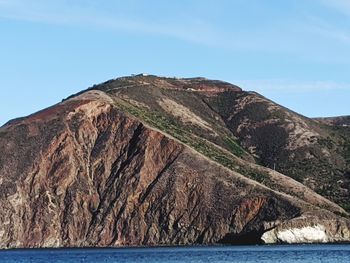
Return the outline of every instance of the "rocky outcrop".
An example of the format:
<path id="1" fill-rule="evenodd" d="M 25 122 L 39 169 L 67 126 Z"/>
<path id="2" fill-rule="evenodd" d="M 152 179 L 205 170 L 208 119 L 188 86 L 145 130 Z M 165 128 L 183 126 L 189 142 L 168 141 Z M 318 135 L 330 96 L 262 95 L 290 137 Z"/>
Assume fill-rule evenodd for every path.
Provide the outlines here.
<path id="1" fill-rule="evenodd" d="M 306 214 L 304 216 L 290 220 L 279 225 L 275 228 L 264 233 L 261 238 L 264 242 L 269 244 L 278 243 L 287 243 L 291 244 L 296 243 L 332 243 L 349 242 L 350 236 L 349 226 L 349 221 L 341 219 L 335 219 L 334 217 L 318 218 L 315 221 L 315 215 Z"/>
<path id="2" fill-rule="evenodd" d="M 102 88 L 85 91 L 49 108 L 24 118 L 14 120 L 0 128 L 0 248 L 37 247 L 101 247 L 228 243 L 293 242 L 350 241 L 348 215 L 342 208 L 289 177 L 256 164 L 248 151 L 240 147 L 218 114 L 208 106 L 201 96 L 215 96 L 223 92 L 242 92 L 238 87 L 222 82 L 213 82 L 203 79 L 194 79 L 192 88 L 190 79 L 166 81 L 155 77 L 137 78 L 106 83 Z M 171 107 L 177 107 L 183 114 L 177 115 Z M 130 81 L 136 81 L 137 87 L 130 85 Z M 309 238 L 310 234 L 314 235 L 323 239 Z M 200 113 L 202 105 L 207 114 Z M 145 90 L 140 97 L 140 89 Z"/>

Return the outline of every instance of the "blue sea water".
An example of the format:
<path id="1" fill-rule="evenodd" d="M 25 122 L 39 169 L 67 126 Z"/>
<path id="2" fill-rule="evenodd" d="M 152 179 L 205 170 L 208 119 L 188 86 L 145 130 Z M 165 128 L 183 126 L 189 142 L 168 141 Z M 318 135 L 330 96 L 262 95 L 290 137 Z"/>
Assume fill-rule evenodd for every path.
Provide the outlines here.
<path id="1" fill-rule="evenodd" d="M 177 262 L 202 263 L 206 262 L 211 263 L 220 262 L 243 262 L 247 263 L 254 262 L 307 262 L 316 263 L 320 262 L 341 263 L 350 263 L 350 245 L 285 245 L 281 246 L 224 246 L 206 247 L 148 248 L 101 249 L 45 249 L 23 250 L 6 250 L 0 251 L 0 262 L 14 262 L 18 263 L 25 262 L 60 262 L 64 263 L 75 262 L 82 262 L 86 263 L 91 262 L 95 263 L 102 262 L 111 263 L 116 262 L 124 263 L 128 262 L 149 263 L 157 262 L 168 263 Z"/>

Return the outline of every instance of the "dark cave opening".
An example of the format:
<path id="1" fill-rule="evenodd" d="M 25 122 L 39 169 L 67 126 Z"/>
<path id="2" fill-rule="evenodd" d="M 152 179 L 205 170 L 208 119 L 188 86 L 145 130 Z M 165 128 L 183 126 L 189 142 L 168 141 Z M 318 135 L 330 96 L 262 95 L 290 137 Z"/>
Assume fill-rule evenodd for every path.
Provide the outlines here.
<path id="1" fill-rule="evenodd" d="M 224 244 L 235 245 L 258 245 L 263 244 L 263 242 L 261 238 L 264 233 L 264 231 L 253 230 L 246 233 L 238 234 L 236 234 L 230 233 L 224 236 L 218 243 Z"/>

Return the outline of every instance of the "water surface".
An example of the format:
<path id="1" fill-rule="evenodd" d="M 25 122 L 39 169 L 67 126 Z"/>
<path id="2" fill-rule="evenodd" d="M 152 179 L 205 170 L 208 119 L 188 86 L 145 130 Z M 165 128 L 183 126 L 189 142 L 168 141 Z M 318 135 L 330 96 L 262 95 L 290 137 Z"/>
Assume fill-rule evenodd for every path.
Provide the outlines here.
<path id="1" fill-rule="evenodd" d="M 157 262 L 168 263 L 177 262 L 175 263 L 186 262 L 194 263 L 205 262 L 244 262 L 248 263 L 252 262 L 309 262 L 316 263 L 321 262 L 344 263 L 350 263 L 350 245 L 291 245 L 275 246 L 228 246 L 206 247 L 148 248 L 99 249 L 45 249 L 23 250 L 6 250 L 0 251 L 0 262 L 14 262 L 18 263 L 23 262 L 81 262 L 90 263 L 106 262 L 110 263 L 117 262 L 124 263 L 128 262 L 149 263 Z"/>

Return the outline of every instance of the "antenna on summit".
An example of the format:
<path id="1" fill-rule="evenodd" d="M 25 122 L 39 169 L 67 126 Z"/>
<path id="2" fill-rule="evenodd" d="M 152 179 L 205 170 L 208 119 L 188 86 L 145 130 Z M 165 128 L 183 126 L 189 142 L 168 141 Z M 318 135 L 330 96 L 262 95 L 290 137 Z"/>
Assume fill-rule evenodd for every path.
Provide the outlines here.
<path id="1" fill-rule="evenodd" d="M 147 76 L 150 74 L 144 73 L 141 73 L 137 74 L 132 74 L 130 75 L 134 77 L 143 76 Z"/>

